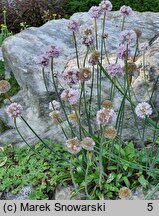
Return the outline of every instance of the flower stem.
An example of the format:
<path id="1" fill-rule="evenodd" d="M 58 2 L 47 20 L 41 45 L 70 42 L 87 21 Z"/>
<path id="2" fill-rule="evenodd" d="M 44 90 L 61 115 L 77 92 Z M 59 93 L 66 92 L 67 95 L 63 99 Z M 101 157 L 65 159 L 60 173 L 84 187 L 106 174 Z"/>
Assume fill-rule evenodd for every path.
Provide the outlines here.
<path id="1" fill-rule="evenodd" d="M 53 59 L 52 57 L 51 66 L 52 78 L 55 90 L 56 94 L 58 98 L 62 108 L 67 121 L 71 130 L 72 136 L 72 138 L 75 134 L 73 130 L 72 126 L 69 120 L 64 106 L 59 94 L 58 91 L 55 80 L 54 76 L 53 65 Z"/>
<path id="2" fill-rule="evenodd" d="M 44 68 L 42 68 L 42 72 L 44 83 L 48 96 L 49 96 L 49 92 L 46 81 L 45 75 Z M 53 109 L 54 110 L 55 110 L 54 106 L 51 100 L 51 105 Z"/>
<path id="3" fill-rule="evenodd" d="M 76 52 L 77 64 L 78 68 L 80 68 L 79 60 L 78 53 L 77 43 L 76 38 L 75 32 L 73 30 L 73 37 L 75 45 Z"/>
<path id="4" fill-rule="evenodd" d="M 96 43 L 96 48 L 98 51 L 98 33 L 97 20 L 98 19 L 94 18 L 95 31 Z"/>

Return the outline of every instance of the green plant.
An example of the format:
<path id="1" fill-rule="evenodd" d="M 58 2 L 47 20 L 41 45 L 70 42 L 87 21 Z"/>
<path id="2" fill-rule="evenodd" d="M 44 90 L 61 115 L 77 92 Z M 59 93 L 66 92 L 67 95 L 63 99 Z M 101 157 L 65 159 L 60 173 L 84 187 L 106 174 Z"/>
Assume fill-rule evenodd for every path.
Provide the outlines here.
<path id="1" fill-rule="evenodd" d="M 152 1 L 150 0 L 116 0 L 112 0 L 113 8 L 114 11 L 119 10 L 122 5 L 128 5 L 133 8 L 133 10 L 139 11 L 142 12 L 146 11 L 159 12 L 159 1 L 157 0 Z M 66 14 L 67 12 L 70 16 L 71 15 L 76 12 L 84 12 L 88 11 L 91 6 L 93 5 L 97 5 L 102 1 L 98 0 L 70 0 L 67 5 L 66 10 Z"/>
<path id="2" fill-rule="evenodd" d="M 132 142 L 125 143 L 121 149 L 118 143 L 115 143 L 114 149 L 115 147 L 114 153 L 107 152 L 107 145 L 111 145 L 110 144 L 108 139 L 104 144 L 103 161 L 104 166 L 103 167 L 103 171 L 105 174 L 102 180 L 102 190 L 100 190 L 98 171 L 98 168 L 96 164 L 93 159 L 94 155 L 90 153 L 89 156 L 89 173 L 86 180 L 85 177 L 85 172 L 87 164 L 83 164 L 82 156 L 80 155 L 75 159 L 73 163 L 76 168 L 74 174 L 75 181 L 78 185 L 78 191 L 72 190 L 72 196 L 76 196 L 80 193 L 85 194 L 85 187 L 87 187 L 87 199 L 104 199 L 102 198 L 117 199 L 120 188 L 125 187 L 129 188 L 133 192 L 138 186 L 142 187 L 146 195 L 147 190 L 153 185 L 157 185 L 158 181 L 157 180 L 159 176 L 159 172 L 158 168 L 159 164 L 159 160 L 156 161 L 155 168 L 151 170 L 147 165 L 149 161 L 150 151 L 151 153 L 151 163 L 156 157 L 155 150 L 152 155 L 150 148 L 147 148 L 148 157 L 143 150 L 137 150 Z M 121 154 L 120 159 L 117 155 Z M 99 160 L 98 156 L 95 160 Z"/>
<path id="3" fill-rule="evenodd" d="M 47 162 L 28 148 L 25 147 L 21 148 L 8 145 L 4 146 L 4 151 L 0 151 L 0 191 L 9 192 L 15 194 L 25 186 L 31 186 L 33 190 L 30 195 L 30 199 L 38 200 L 45 199 L 53 199 L 57 185 L 62 186 L 68 186 L 68 184 L 72 185 L 72 183 L 69 166 L 68 162 L 65 161 L 69 159 L 69 154 L 65 150 L 63 146 L 54 144 L 54 150 L 60 153 L 62 160 L 58 158 L 56 154 L 52 154 L 40 143 L 33 148 L 49 160 Z M 118 167 L 116 154 L 117 156 L 119 153 L 119 145 L 115 143 L 115 153 L 113 154 L 109 153 L 105 150 L 103 154 L 105 158 L 103 162 L 105 165 L 105 172 L 106 174 L 102 181 L 103 187 L 102 192 L 100 189 L 98 179 L 98 168 L 92 159 L 93 155 L 91 152 L 88 156 L 90 160 L 89 167 L 90 171 L 85 182 L 85 175 L 86 165 L 82 162 L 82 154 L 75 158 L 73 164 L 76 169 L 74 169 L 74 176 L 76 183 L 78 186 L 78 194 L 74 189 L 71 194 L 73 198 L 80 193 L 82 199 L 86 199 L 85 194 L 85 188 L 87 184 L 88 199 L 99 199 L 106 198 L 115 199 L 118 195 L 120 188 L 124 186 L 129 187 L 133 192 L 138 186 L 142 186 L 146 192 L 150 185 L 156 185 L 159 177 L 159 171 L 156 169 L 150 171 L 151 177 L 150 179 L 145 171 L 147 160 L 143 151 L 138 151 L 132 142 L 128 143 L 125 143 L 125 145 L 120 151 L 122 155 L 120 167 Z M 110 144 L 108 139 L 104 145 L 105 147 Z M 156 164 L 156 167 L 159 166 L 159 159 Z M 51 141 L 45 141 L 50 145 L 51 145 Z M 151 160 L 153 160 L 155 155 L 155 151 Z"/>
<path id="4" fill-rule="evenodd" d="M 60 51 L 53 45 L 49 45 L 44 53 L 38 57 L 38 62 L 41 66 L 41 71 L 48 96 L 50 94 L 46 81 L 46 67 L 50 65 L 50 69 L 52 82 L 58 101 L 50 101 L 51 111 L 50 115 L 54 123 L 60 128 L 65 138 L 65 144 L 70 155 L 67 159 L 65 158 L 75 190 L 75 194 L 81 193 L 82 198 L 93 199 L 100 199 L 106 196 L 113 199 L 124 185 L 133 191 L 139 184 L 146 190 L 149 186 L 149 182 L 154 183 L 159 174 L 157 158 L 159 154 L 159 150 L 155 144 L 158 137 L 159 124 L 158 123 L 159 115 L 158 111 L 155 107 L 154 93 L 159 80 L 159 75 L 153 85 L 150 93 L 147 84 L 145 53 L 149 46 L 149 43 L 140 44 L 140 38 L 141 34 L 140 30 L 129 30 L 125 29 L 125 24 L 127 17 L 132 15 L 132 8 L 125 6 L 120 9 L 121 23 L 119 29 L 119 46 L 112 61 L 107 52 L 107 35 L 105 32 L 107 14 L 111 11 L 112 5 L 110 1 L 102 1 L 98 8 L 91 7 L 90 14 L 94 28 L 86 27 L 81 37 L 83 45 L 85 45 L 85 55 L 80 62 L 79 45 L 76 37 L 80 27 L 76 20 L 70 20 L 68 27 L 72 34 L 76 57 L 76 68 L 67 68 L 63 74 L 63 81 L 60 76 L 54 74 L 54 64 L 60 55 Z M 17 120 L 19 116 L 30 130 L 52 154 L 56 154 L 60 161 L 64 159 L 58 151 L 41 138 L 23 116 L 21 105 L 13 102 L 8 96 L 10 103 L 7 109 L 7 113 L 12 119 L 18 133 L 24 142 L 36 153 L 47 161 L 48 160 L 44 152 L 40 152 L 29 144 L 21 132 Z M 142 59 L 143 81 L 145 84 L 145 91 L 148 95 L 147 101 L 138 101 L 137 96 L 133 88 L 132 81 L 133 72 L 137 69 L 136 60 L 140 54 Z M 140 144 L 139 149 L 135 148 L 133 142 L 125 143 L 123 135 L 125 124 L 130 124 L 131 132 L 135 131 Z M 146 133 L 146 129 L 151 127 L 152 131 L 152 141 L 150 151 L 147 150 L 145 143 Z M 116 110 L 113 106 L 114 100 L 119 98 L 120 94 L 120 101 Z M 127 112 L 131 112 L 130 117 L 132 121 L 127 121 Z M 107 93 L 102 91 L 102 87 L 108 85 Z M 2 90 L 4 94 L 9 90 L 2 85 Z M 98 32 L 99 22 L 101 22 L 101 33 Z M 101 16 L 104 18 L 96 21 Z M 90 85 L 90 91 L 87 90 Z M 62 94 L 61 87 L 63 88 Z"/>
<path id="5" fill-rule="evenodd" d="M 41 154 L 47 158 L 49 162 L 46 161 L 32 152 L 29 148 L 23 147 L 25 148 L 14 147 L 10 145 L 5 145 L 4 151 L 0 151 L 0 164 L 7 156 L 7 160 L 5 163 L 0 169 L 0 191 L 9 192 L 16 194 L 19 190 L 25 186 L 32 186 L 33 190 L 30 195 L 30 199 L 36 199 L 34 200 L 45 199 L 53 199 L 53 195 L 55 191 L 57 184 L 61 186 L 69 183 L 71 179 L 68 169 L 64 167 L 69 165 L 64 161 L 66 160 L 61 161 L 55 154 L 51 154 L 47 149 L 43 148 L 43 144 L 37 144 L 34 148 Z M 61 145 L 54 145 L 54 149 L 60 153 L 61 157 L 68 159 L 69 155 L 63 148 Z M 50 145 L 52 143 L 49 141 L 45 141 Z"/>
<path id="6" fill-rule="evenodd" d="M 8 1 L 1 1 L 0 4 L 0 23 L 2 23 L 1 17 L 3 8 L 5 8 L 7 12 L 7 17 L 8 17 L 7 21 L 8 25 L 8 29 L 14 33 L 15 33 L 19 32 L 22 28 L 21 27 L 22 23 L 24 24 L 25 22 L 25 26 L 40 26 L 46 22 L 54 17 L 53 14 L 56 14 L 63 17 L 65 13 L 64 11 L 64 7 L 65 7 L 67 1 L 65 0 L 60 1 L 52 0 L 46 0 L 48 1 L 42 0 L 12 0 L 9 4 Z"/>
<path id="7" fill-rule="evenodd" d="M 8 31 L 7 22 L 7 18 L 6 14 L 7 16 L 6 12 L 7 14 L 6 10 L 3 10 L 3 24 L 1 24 L 1 28 L 0 39 L 0 46 L 1 46 L 4 40 L 8 37 L 12 35 L 12 33 Z"/>

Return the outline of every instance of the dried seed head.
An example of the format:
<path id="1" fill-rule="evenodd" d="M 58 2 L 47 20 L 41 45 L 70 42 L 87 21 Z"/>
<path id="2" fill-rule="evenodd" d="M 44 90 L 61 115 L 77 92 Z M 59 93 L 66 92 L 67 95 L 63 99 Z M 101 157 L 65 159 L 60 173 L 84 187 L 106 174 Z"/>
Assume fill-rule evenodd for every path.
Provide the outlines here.
<path id="1" fill-rule="evenodd" d="M 72 111 L 68 116 L 69 120 L 73 123 L 77 123 L 78 121 L 77 116 L 75 112 L 76 111 Z"/>
<path id="2" fill-rule="evenodd" d="M 9 91 L 11 87 L 9 82 L 5 80 L 0 80 L 0 94 L 5 93 L 7 93 Z"/>
<path id="3" fill-rule="evenodd" d="M 115 139 L 115 138 L 117 134 L 117 133 L 116 129 L 112 127 L 109 127 L 105 129 L 104 134 L 105 137 L 111 139 Z"/>
<path id="4" fill-rule="evenodd" d="M 88 28 L 85 30 L 84 29 L 84 34 L 85 36 L 92 35 L 93 34 L 92 29 Z"/>
<path id="5" fill-rule="evenodd" d="M 52 111 L 50 114 L 51 118 L 53 119 L 54 123 L 58 125 L 59 124 L 63 121 L 61 119 L 60 112 L 58 111 Z"/>
<path id="6" fill-rule="evenodd" d="M 97 65 L 100 55 L 101 54 L 97 51 L 94 51 L 90 56 L 88 61 L 90 65 L 91 63 L 92 66 Z"/>
<path id="7" fill-rule="evenodd" d="M 91 79 L 91 70 L 88 68 L 84 68 L 80 69 L 79 75 L 79 79 L 82 81 L 89 81 L 87 80 Z"/>
<path id="8" fill-rule="evenodd" d="M 72 154 L 77 154 L 81 149 L 80 141 L 79 141 L 77 137 L 75 137 L 75 138 L 67 140 L 66 142 L 66 146 L 69 153 L 70 152 Z"/>
<path id="9" fill-rule="evenodd" d="M 87 137 L 83 139 L 81 143 L 81 146 L 85 149 L 90 151 L 94 150 L 95 143 L 93 139 L 89 137 Z"/>
<path id="10" fill-rule="evenodd" d="M 135 28 L 133 29 L 137 36 L 137 38 L 140 38 L 142 34 L 142 31 L 139 29 Z"/>
<path id="11" fill-rule="evenodd" d="M 134 73 L 137 69 L 137 67 L 135 63 L 133 62 L 128 62 L 127 67 L 128 73 L 131 75 L 133 75 L 133 71 Z M 124 67 L 124 72 L 126 69 L 126 67 Z"/>
<path id="12" fill-rule="evenodd" d="M 121 200 L 122 199 L 126 200 L 131 198 L 132 194 L 131 190 L 130 189 L 126 187 L 122 187 L 119 192 L 119 196 Z"/>
<path id="13" fill-rule="evenodd" d="M 109 100 L 105 100 L 102 104 L 102 108 L 103 107 L 107 109 L 111 109 L 113 107 L 113 103 Z"/>

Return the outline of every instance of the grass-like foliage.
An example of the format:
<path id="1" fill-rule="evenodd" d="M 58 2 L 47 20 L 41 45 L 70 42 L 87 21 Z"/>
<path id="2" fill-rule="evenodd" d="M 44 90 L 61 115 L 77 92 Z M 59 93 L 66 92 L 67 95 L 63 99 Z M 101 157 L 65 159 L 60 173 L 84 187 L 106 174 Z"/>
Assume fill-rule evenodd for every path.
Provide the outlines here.
<path id="1" fill-rule="evenodd" d="M 13 194 L 17 194 L 24 186 L 31 186 L 32 190 L 28 198 L 34 200 L 49 199 L 54 199 L 56 187 L 61 188 L 59 187 L 72 185 L 71 175 L 70 174 L 69 153 L 59 144 L 54 144 L 54 150 L 58 152 L 63 159 L 59 159 L 56 154 L 52 153 L 47 149 L 43 147 L 42 143 L 35 145 L 34 149 L 47 158 L 47 161 L 36 154 L 28 148 L 26 147 L 21 148 L 10 145 L 6 145 L 5 147 L 0 149 L 0 192 L 10 192 Z M 118 169 L 117 156 L 115 155 L 119 154 L 119 145 L 115 143 L 115 151 L 113 155 L 104 150 L 105 176 L 105 181 L 103 178 L 103 190 L 101 191 L 98 185 L 98 168 L 92 159 L 92 155 L 89 155 L 90 160 L 89 165 L 90 172 L 86 180 L 85 177 L 85 172 L 87 164 L 84 164 L 81 155 L 75 158 L 73 164 L 76 168 L 74 174 L 74 178 L 77 184 L 79 184 L 79 193 L 82 199 L 86 199 L 85 192 L 85 187 L 87 184 L 89 197 L 92 199 L 102 199 L 106 197 L 110 199 L 116 199 L 120 190 L 124 185 L 133 191 L 136 187 L 141 186 L 144 188 L 145 194 L 151 183 L 155 185 L 158 184 L 159 172 L 157 169 L 153 172 L 149 169 L 145 167 L 149 159 L 145 155 L 144 151 L 139 151 L 135 148 L 133 143 L 126 143 L 126 146 L 121 149 L 122 158 L 121 161 L 121 165 Z M 76 194 L 74 189 L 71 194 L 72 200 Z M 154 151 L 152 155 L 152 161 L 155 157 L 156 153 Z M 45 142 L 51 147 L 51 142 L 46 140 Z M 108 139 L 104 144 L 105 148 L 109 143 Z M 159 161 L 157 158 L 156 165 L 159 166 Z M 149 148 L 147 148 L 147 153 L 150 154 Z M 153 196 L 149 197 L 153 199 Z"/>

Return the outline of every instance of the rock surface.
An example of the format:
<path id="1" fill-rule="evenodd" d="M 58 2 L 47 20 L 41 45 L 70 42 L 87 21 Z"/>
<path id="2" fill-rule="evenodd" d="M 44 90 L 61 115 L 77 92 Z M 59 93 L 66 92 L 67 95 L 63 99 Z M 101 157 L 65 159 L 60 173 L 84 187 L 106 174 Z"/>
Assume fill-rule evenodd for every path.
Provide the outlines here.
<path id="1" fill-rule="evenodd" d="M 5 200 L 29 200 L 29 194 L 31 193 L 32 189 L 30 186 L 26 186 L 24 187 L 16 194 L 15 195 L 9 192 L 7 193 L 3 193 L 3 195 L 2 199 Z"/>
<path id="2" fill-rule="evenodd" d="M 37 56 L 41 55 L 48 45 L 52 44 L 58 47 L 61 51 L 61 55 L 59 59 L 55 61 L 54 71 L 60 74 L 64 71 L 65 67 L 70 63 L 71 59 L 75 59 L 75 50 L 73 45 L 71 32 L 69 31 L 67 27 L 69 20 L 62 19 L 60 20 L 55 20 L 47 22 L 46 24 L 38 28 L 29 28 L 5 40 L 2 48 L 3 52 L 3 56 L 6 64 L 6 78 L 10 76 L 10 73 L 13 73 L 21 88 L 21 91 L 12 99 L 16 102 L 18 102 L 24 106 L 24 117 L 36 132 L 43 138 L 49 138 L 57 142 L 65 142 L 60 128 L 53 124 L 49 117 L 49 111 L 48 107 L 49 103 L 52 99 L 56 98 L 54 89 L 51 86 L 50 79 L 47 80 L 49 87 L 50 95 L 48 96 L 43 81 L 41 67 L 36 64 Z M 153 78 L 149 80 L 149 88 L 151 92 L 152 82 L 153 84 L 157 74 L 159 74 L 158 68 L 159 64 L 159 54 L 158 50 L 159 44 L 159 38 L 156 39 L 156 35 L 158 34 L 159 22 L 159 13 L 148 13 L 150 12 L 142 13 L 134 12 L 134 15 L 129 18 L 126 22 L 126 28 L 131 28 L 129 29 L 137 28 L 142 30 L 141 42 L 146 41 L 151 41 L 151 47 L 147 53 L 148 65 L 148 72 L 153 74 Z M 113 18 L 118 16 L 118 12 L 111 12 L 107 20 L 105 31 L 109 34 L 108 45 L 108 49 L 111 53 L 115 52 L 118 45 L 118 37 L 121 27 L 121 20 L 118 18 Z M 17 144 L 21 145 L 24 144 L 16 133 L 14 127 L 13 122 L 6 115 L 3 107 L 0 111 L 0 118 L 11 128 L 0 136 L 0 144 L 9 143 Z M 18 120 L 18 126 L 20 130 L 29 143 L 33 144 L 39 141 L 26 126 L 21 120 Z M 133 83 L 135 91 L 139 93 L 139 100 L 148 99 L 144 89 L 141 91 L 143 80 L 140 75 Z M 92 25 L 92 20 L 88 14 L 89 13 L 77 13 L 72 16 L 72 18 L 78 21 L 82 24 Z M 126 124 L 125 131 L 125 136 L 128 139 L 134 139 L 137 135 L 134 133 L 130 133 Z M 157 86 L 155 102 L 158 110 L 159 107 L 159 86 Z M 83 45 L 78 45 L 81 57 L 85 53 L 86 49 Z M 81 37 L 81 33 L 78 33 L 78 42 Z M 48 76 L 50 76 L 50 71 L 45 71 Z M 132 124 L 131 119 L 128 119 L 130 124 Z M 139 58 L 139 63 L 143 60 Z M 100 23 L 98 28 L 101 29 Z M 155 42 L 151 39 L 155 38 Z M 105 91 L 106 94 L 107 89 Z"/>

